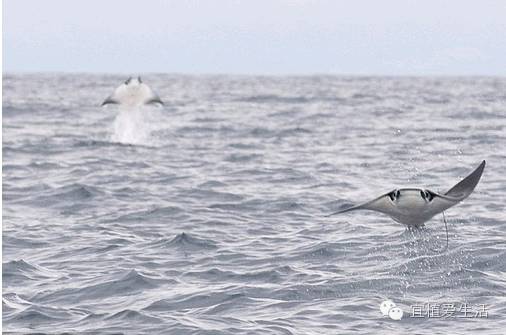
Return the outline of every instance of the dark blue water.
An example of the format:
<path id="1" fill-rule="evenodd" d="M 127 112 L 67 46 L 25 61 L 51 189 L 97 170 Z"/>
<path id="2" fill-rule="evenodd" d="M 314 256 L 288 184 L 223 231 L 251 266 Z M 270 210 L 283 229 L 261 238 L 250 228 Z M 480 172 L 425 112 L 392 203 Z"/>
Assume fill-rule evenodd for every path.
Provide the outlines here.
<path id="1" fill-rule="evenodd" d="M 477 334 L 503 334 L 506 326 L 506 78 L 438 78 L 193 76 L 153 75 L 143 78 L 166 102 L 165 107 L 123 110 L 115 106 L 100 108 L 100 103 L 125 78 L 121 76 L 31 74 L 3 76 L 3 327 L 6 332 L 168 334 Z M 446 211 L 451 242 L 447 252 L 432 251 L 445 245 L 444 225 L 440 216 L 430 221 L 425 231 L 412 234 L 389 218 L 374 212 L 358 212 L 327 218 L 323 216 L 353 202 L 367 200 L 399 186 L 419 186 L 445 192 L 485 159 L 488 165 L 475 192 L 462 203 Z M 468 304 L 474 313 L 483 304 L 488 314 L 474 317 L 456 314 L 444 317 L 412 317 L 416 306 L 427 304 Z M 378 305 L 389 297 L 406 313 L 400 322 L 382 316 Z"/>

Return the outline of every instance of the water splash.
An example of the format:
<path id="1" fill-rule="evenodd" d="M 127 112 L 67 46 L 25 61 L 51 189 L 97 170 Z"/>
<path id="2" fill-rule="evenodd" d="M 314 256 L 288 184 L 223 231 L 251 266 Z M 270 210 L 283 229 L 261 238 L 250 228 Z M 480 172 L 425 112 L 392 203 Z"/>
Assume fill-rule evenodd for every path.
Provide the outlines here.
<path id="1" fill-rule="evenodd" d="M 150 112 L 148 109 L 141 107 L 133 107 L 131 108 L 121 108 L 112 125 L 113 129 L 112 130 L 111 141 L 126 144 L 137 144 L 150 145 L 152 141 L 151 134 L 153 130 L 153 123 L 150 122 Z"/>

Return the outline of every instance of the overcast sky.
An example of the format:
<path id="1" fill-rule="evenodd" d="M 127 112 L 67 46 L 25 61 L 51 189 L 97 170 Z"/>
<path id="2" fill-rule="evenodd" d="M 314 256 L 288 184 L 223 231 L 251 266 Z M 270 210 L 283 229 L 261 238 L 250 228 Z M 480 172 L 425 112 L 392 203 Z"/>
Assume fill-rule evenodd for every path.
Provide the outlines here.
<path id="1" fill-rule="evenodd" d="M 208 1 L 130 0 L 3 0 L 3 72 L 52 71 L 126 73 L 164 72 L 177 73 L 302 74 L 442 75 L 506 75 L 506 0 L 367 0 L 327 1 L 293 0 Z"/>

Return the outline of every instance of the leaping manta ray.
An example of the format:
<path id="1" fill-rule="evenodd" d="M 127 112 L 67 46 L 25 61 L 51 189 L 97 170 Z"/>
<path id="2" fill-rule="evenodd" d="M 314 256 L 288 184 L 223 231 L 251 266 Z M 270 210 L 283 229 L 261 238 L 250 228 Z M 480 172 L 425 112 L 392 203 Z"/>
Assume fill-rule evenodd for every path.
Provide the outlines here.
<path id="1" fill-rule="evenodd" d="M 122 84 L 108 97 L 103 101 L 102 106 L 109 104 L 118 104 L 132 106 L 138 106 L 146 104 L 163 104 L 162 100 L 159 97 L 150 87 L 143 83 L 140 76 L 135 79 L 131 77 L 129 78 Z"/>
<path id="2" fill-rule="evenodd" d="M 484 159 L 475 170 L 445 193 L 441 194 L 427 189 L 413 188 L 402 188 L 393 190 L 378 197 L 370 201 L 360 204 L 338 211 L 326 216 L 330 216 L 356 210 L 370 210 L 380 212 L 389 216 L 394 220 L 405 225 L 409 228 L 418 228 L 423 227 L 425 222 L 438 214 L 451 207 L 468 197 L 473 192 L 481 177 L 486 163 Z M 447 246 L 448 244 L 448 231 L 447 233 Z"/>

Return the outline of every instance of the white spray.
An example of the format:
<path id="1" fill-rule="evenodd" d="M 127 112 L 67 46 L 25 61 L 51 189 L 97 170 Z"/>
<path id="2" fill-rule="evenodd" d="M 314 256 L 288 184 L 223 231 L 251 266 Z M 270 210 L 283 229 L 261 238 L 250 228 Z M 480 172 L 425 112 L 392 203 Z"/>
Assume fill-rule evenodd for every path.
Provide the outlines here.
<path id="1" fill-rule="evenodd" d="M 140 107 L 120 108 L 119 112 L 114 121 L 112 127 L 111 141 L 125 144 L 144 145 L 151 145 L 152 140 L 151 136 L 154 126 L 150 121 L 150 111 L 148 108 L 144 108 Z"/>

